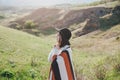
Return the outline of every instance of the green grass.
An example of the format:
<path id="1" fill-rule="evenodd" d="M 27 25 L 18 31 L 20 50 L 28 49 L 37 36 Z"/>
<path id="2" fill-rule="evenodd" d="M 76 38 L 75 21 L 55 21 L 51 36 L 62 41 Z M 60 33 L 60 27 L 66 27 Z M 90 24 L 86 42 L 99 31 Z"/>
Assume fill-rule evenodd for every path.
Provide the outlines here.
<path id="1" fill-rule="evenodd" d="M 83 79 L 81 78 L 86 78 L 86 80 L 119 80 L 120 78 L 120 71 L 117 69 L 120 69 L 120 67 L 116 69 L 118 70 L 117 71 L 116 73 L 115 69 L 114 65 L 119 64 L 120 64 L 120 57 L 119 53 L 120 55 L 119 51 L 113 55 L 111 55 L 111 53 L 108 54 L 104 52 L 104 49 L 103 51 L 104 53 L 103 54 L 100 52 L 95 52 L 91 51 L 91 52 L 82 51 L 82 50 L 83 49 L 74 51 L 73 59 L 76 73 L 77 74 L 77 78 L 80 78 L 77 80 Z"/>
<path id="2" fill-rule="evenodd" d="M 0 74 L 3 70 L 7 70 L 11 72 L 15 75 L 11 80 L 17 80 L 17 78 L 21 80 L 32 80 L 32 76 L 30 72 L 32 70 L 34 75 L 34 72 L 36 73 L 35 75 L 38 75 L 34 78 L 38 80 L 43 80 L 47 79 L 49 68 L 47 60 L 47 57 L 51 47 L 52 47 L 50 43 L 45 39 L 41 38 L 38 38 L 34 36 L 30 35 L 29 34 L 18 31 L 11 29 L 0 26 L 0 66 Z M 0 76 L 0 80 L 4 80 L 5 78 Z"/>
<path id="3" fill-rule="evenodd" d="M 51 49 L 53 44 L 55 41 L 55 35 L 47 36 L 36 37 L 26 33 L 12 29 L 0 26 L 0 80 L 10 80 L 46 80 L 48 77 L 50 64 L 48 63 L 47 58 L 48 54 Z M 85 78 L 85 80 L 101 80 L 96 76 L 100 76 L 100 78 L 104 77 L 104 80 L 119 80 L 120 76 L 119 75 L 119 67 L 113 66 L 119 64 L 120 50 L 117 48 L 119 41 L 110 41 L 110 43 L 106 40 L 102 40 L 98 38 L 98 39 L 94 39 L 89 37 L 87 37 L 84 36 L 79 38 L 73 39 L 71 40 L 73 52 L 73 63 L 75 68 L 75 72 L 77 75 L 78 80 L 82 79 L 80 78 Z M 98 40 L 99 39 L 100 40 L 99 43 L 102 42 L 104 42 L 104 45 L 107 42 L 113 46 L 106 45 L 108 46 L 99 44 L 100 45 L 95 48 L 92 46 L 96 46 L 98 42 Z M 117 26 L 111 30 L 109 31 L 118 31 L 119 27 L 119 25 Z M 115 50 L 115 52 L 110 52 L 113 50 Z M 101 75 L 96 75 L 96 73 L 100 74 Z M 109 48 L 111 49 L 109 52 Z M 105 70 L 104 72 L 103 74 L 103 70 Z M 116 62 L 115 64 L 113 63 Z"/>
<path id="4" fill-rule="evenodd" d="M 101 31 L 95 34 L 93 34 L 94 32 L 87 35 L 82 36 L 74 39 L 70 42 L 72 42 L 72 47 L 76 49 L 73 54 L 73 58 L 76 72 L 79 79 L 78 80 L 85 78 L 85 80 L 102 80 L 102 78 L 104 78 L 103 80 L 119 80 L 120 78 L 119 72 L 120 67 L 115 67 L 114 65 L 118 65 L 120 64 L 119 60 L 120 56 L 120 48 L 119 46 L 120 42 L 118 38 L 118 40 L 115 38 L 119 37 L 120 31 L 120 24 L 113 26 L 112 27 L 107 29 L 107 31 Z M 117 72 L 113 69 L 117 68 Z M 108 37 L 108 39 L 103 38 L 105 37 Z"/>

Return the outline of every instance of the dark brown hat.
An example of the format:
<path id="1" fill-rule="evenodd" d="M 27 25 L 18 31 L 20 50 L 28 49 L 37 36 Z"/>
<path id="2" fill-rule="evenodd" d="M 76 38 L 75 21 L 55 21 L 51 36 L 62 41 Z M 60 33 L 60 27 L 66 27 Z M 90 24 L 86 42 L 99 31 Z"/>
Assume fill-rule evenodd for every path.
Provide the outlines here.
<path id="1" fill-rule="evenodd" d="M 62 38 L 63 38 L 69 41 L 69 39 L 70 39 L 72 35 L 70 30 L 66 28 L 62 28 L 64 29 L 59 30 L 59 32 Z"/>

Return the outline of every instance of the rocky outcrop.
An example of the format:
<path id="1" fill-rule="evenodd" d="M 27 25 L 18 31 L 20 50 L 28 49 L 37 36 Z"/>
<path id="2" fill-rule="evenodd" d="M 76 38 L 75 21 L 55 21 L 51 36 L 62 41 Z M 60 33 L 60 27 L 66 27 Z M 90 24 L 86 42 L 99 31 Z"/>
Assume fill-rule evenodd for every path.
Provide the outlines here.
<path id="1" fill-rule="evenodd" d="M 86 23 L 82 30 L 75 33 L 78 37 L 79 36 L 86 34 L 95 30 L 99 29 L 100 25 L 99 20 L 99 15 L 98 17 L 95 13 L 91 13 L 93 14 L 90 14 L 88 18 L 86 19 Z"/>
<path id="2" fill-rule="evenodd" d="M 120 6 L 116 6 L 113 10 L 112 13 L 115 15 L 120 16 Z"/>
<path id="3" fill-rule="evenodd" d="M 73 24 L 78 24 L 85 21 L 86 19 L 90 19 L 91 21 L 92 17 L 94 17 L 95 14 L 95 17 L 100 17 L 105 15 L 111 12 L 111 9 L 110 8 L 100 7 L 91 7 L 91 8 L 76 10 L 72 10 L 68 12 L 70 13 L 66 14 L 66 15 L 62 20 L 58 20 L 58 21 L 54 23 L 54 26 L 59 28 L 64 27 L 68 27 Z"/>
<path id="4" fill-rule="evenodd" d="M 116 6 L 113 10 L 109 11 L 109 10 L 106 9 L 106 11 L 107 13 L 108 11 L 107 16 L 103 16 L 105 17 L 101 18 L 97 15 L 95 13 L 91 14 L 90 13 L 88 17 L 87 18 L 89 19 L 86 20 L 86 24 L 83 28 L 82 30 L 76 32 L 75 35 L 77 36 L 81 36 L 93 31 L 98 30 L 96 29 L 106 30 L 110 28 L 115 25 L 119 24 L 120 22 L 120 6 Z M 112 12 L 110 15 L 109 14 L 108 16 L 109 12 Z M 117 34 L 116 34 L 114 35 L 119 35 Z"/>

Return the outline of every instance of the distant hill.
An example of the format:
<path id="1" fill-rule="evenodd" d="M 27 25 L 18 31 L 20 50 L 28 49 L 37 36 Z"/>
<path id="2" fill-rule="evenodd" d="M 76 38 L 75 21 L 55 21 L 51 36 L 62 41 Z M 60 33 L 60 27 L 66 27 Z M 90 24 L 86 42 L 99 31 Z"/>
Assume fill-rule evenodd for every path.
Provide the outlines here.
<path id="1" fill-rule="evenodd" d="M 76 10 L 64 9 L 60 9 L 52 8 L 54 9 L 46 8 L 42 8 L 38 9 L 30 14 L 31 15 L 26 16 L 22 18 L 17 19 L 15 22 L 23 26 L 24 26 L 25 22 L 29 20 L 31 20 L 35 23 L 36 23 L 38 27 L 36 27 L 36 29 L 41 30 L 46 30 L 50 28 L 57 28 L 70 27 L 70 26 L 75 24 L 79 24 L 83 22 L 88 19 L 91 19 L 94 14 L 96 18 L 95 19 L 93 20 L 97 19 L 98 21 L 99 17 L 100 17 L 105 15 L 109 13 L 110 13 L 110 9 L 103 7 L 91 7 L 89 8 Z"/>
<path id="2" fill-rule="evenodd" d="M 20 18 L 18 18 L 14 21 L 11 21 L 8 26 L 9 27 L 21 30 L 38 36 L 42 34 L 47 35 L 55 33 L 57 31 L 54 29 L 58 28 L 62 28 L 66 27 L 73 31 L 76 36 L 80 36 L 96 30 L 105 28 L 107 29 L 113 26 L 114 25 L 112 24 L 116 25 L 120 22 L 119 19 L 119 15 L 118 17 L 114 16 L 111 15 L 113 13 L 114 7 L 105 7 L 105 4 L 94 6 L 81 7 L 81 8 L 76 7 L 70 8 L 71 5 L 70 4 L 67 4 L 63 5 L 57 5 L 56 7 L 42 8 L 37 9 L 31 13 L 27 15 Z M 114 5 L 118 2 L 116 0 L 115 3 L 111 2 L 109 2 L 110 5 Z M 112 20 L 108 20 L 108 18 L 115 19 L 112 23 L 110 21 Z M 108 23 L 109 21 L 112 25 L 112 26 L 109 27 Z M 112 16 L 110 16 L 106 17 L 104 16 L 110 15 Z M 66 6 L 69 6 L 69 8 L 66 8 Z M 119 9 L 118 10 L 119 12 Z"/>

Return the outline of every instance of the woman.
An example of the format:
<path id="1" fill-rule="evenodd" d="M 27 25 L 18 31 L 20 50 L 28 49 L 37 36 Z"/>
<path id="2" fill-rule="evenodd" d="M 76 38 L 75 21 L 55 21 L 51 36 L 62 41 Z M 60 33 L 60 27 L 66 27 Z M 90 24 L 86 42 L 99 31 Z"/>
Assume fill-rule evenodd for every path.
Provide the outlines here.
<path id="1" fill-rule="evenodd" d="M 54 46 L 54 47 L 51 51 L 48 58 L 48 61 L 51 62 L 50 74 L 49 75 L 49 80 L 76 80 L 75 75 L 73 68 L 72 59 L 72 55 L 71 57 L 72 52 L 70 47 L 70 43 L 69 41 L 71 37 L 71 33 L 70 30 L 66 29 L 68 28 L 63 28 L 65 29 L 62 29 L 58 32 L 57 37 L 57 45 Z"/>

